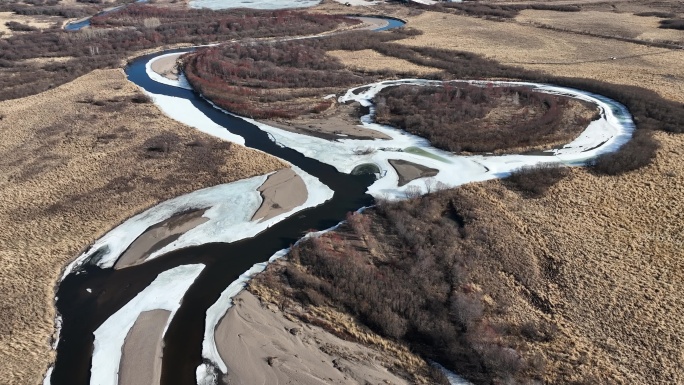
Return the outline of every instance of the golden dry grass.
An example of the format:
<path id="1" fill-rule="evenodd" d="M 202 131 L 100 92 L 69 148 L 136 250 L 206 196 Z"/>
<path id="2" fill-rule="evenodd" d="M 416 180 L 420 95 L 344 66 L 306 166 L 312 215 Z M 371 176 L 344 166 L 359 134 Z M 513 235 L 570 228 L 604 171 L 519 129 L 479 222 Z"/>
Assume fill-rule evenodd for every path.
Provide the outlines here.
<path id="1" fill-rule="evenodd" d="M 553 31 L 513 22 L 499 22 L 463 16 L 433 12 L 425 12 L 421 15 L 409 18 L 409 25 L 424 32 L 422 35 L 400 41 L 403 45 L 435 47 L 472 52 L 497 60 L 504 64 L 515 65 L 543 71 L 553 75 L 585 78 L 644 87 L 655 91 L 667 98 L 678 101 L 684 101 L 684 50 L 673 50 L 651 47 L 609 39 L 585 36 L 564 32 Z"/>
<path id="2" fill-rule="evenodd" d="M 351 68 L 369 71 L 391 70 L 398 72 L 413 72 L 420 75 L 429 74 L 439 72 L 439 70 L 429 67 L 414 64 L 408 61 L 383 55 L 372 49 L 357 51 L 346 51 L 342 50 L 336 51 L 328 51 L 327 54 L 336 58 L 346 66 Z"/>
<path id="3" fill-rule="evenodd" d="M 56 23 L 60 23 L 63 19 L 60 17 L 32 16 L 19 15 L 12 12 L 0 12 L 0 38 L 6 38 L 12 36 L 15 32 L 11 31 L 6 25 L 6 23 L 12 21 L 17 22 L 41 29 L 48 29 Z"/>
<path id="4" fill-rule="evenodd" d="M 0 280 L 0 382 L 4 384 L 38 384 L 53 356 L 49 343 L 54 327 L 54 286 L 63 267 L 87 246 L 123 220 L 161 201 L 202 188 L 280 169 L 285 165 L 274 157 L 236 145 L 227 145 L 163 116 L 153 104 L 134 104 L 129 99 L 139 91 L 126 78 L 121 70 L 101 70 L 39 95 L 0 103 L 0 170 Z M 145 142 L 160 135 L 177 136 L 168 153 L 162 154 L 147 151 Z M 78 102 L 92 99 L 104 102 L 104 106 Z M 110 107 L 114 100 L 120 100 L 119 108 Z"/>
<path id="5" fill-rule="evenodd" d="M 518 22 L 546 25 L 556 28 L 560 28 L 580 32 L 585 32 L 610 36 L 633 38 L 646 41 L 669 41 L 684 42 L 684 31 L 657 28 L 661 19 L 657 17 L 642 17 L 629 13 L 622 13 L 595 11 L 569 12 L 562 12 L 531 10 L 523 10 L 516 18 Z"/>
<path id="6" fill-rule="evenodd" d="M 573 176 L 558 183 L 542 199 L 525 199 L 507 190 L 497 181 L 464 186 L 463 193 L 478 203 L 480 219 L 492 222 L 492 234 L 502 234 L 500 225 L 511 230 L 503 232 L 524 238 L 524 248 L 534 260 L 551 259 L 558 268 L 557 277 L 546 276 L 540 263 L 540 275 L 546 277 L 539 286 L 539 294 L 553 303 L 554 315 L 550 316 L 531 305 L 520 292 L 518 284 L 509 276 L 490 277 L 498 282 L 504 281 L 518 298 L 508 308 L 509 314 L 501 317 L 508 322 L 520 323 L 531 318 L 553 318 L 561 327 L 558 338 L 544 347 L 540 353 L 548 358 L 546 372 L 550 375 L 562 368 L 574 368 L 580 374 L 593 374 L 599 383 L 646 384 L 671 384 L 684 382 L 684 341 L 679 332 L 684 326 L 684 272 L 681 259 L 684 254 L 684 199 L 684 167 L 679 160 L 684 153 L 682 137 L 660 133 L 656 136 L 663 146 L 653 164 L 645 169 L 617 177 L 598 177 L 583 169 L 573 169 Z M 487 288 L 487 281 L 477 283 Z"/>

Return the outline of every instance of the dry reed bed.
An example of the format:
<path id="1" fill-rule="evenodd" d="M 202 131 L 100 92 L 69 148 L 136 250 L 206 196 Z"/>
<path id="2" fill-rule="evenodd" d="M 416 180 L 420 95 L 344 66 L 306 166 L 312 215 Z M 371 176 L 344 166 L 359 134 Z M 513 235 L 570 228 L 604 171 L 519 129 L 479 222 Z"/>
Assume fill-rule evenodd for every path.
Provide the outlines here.
<path id="1" fill-rule="evenodd" d="M 38 384 L 53 355 L 49 344 L 54 326 L 54 286 L 64 265 L 77 256 L 79 252 L 120 222 L 161 201 L 202 188 L 280 169 L 285 165 L 274 157 L 236 145 L 228 145 L 163 116 L 153 104 L 133 104 L 130 99 L 138 94 L 136 87 L 127 81 L 121 70 L 101 70 L 39 95 L 0 103 L 0 130 L 3 139 L 0 143 L 0 237 L 0 376 L 2 384 Z M 150 146 L 166 152 L 149 151 Z"/>
<path id="2" fill-rule="evenodd" d="M 555 319 L 561 326 L 561 337 L 558 344 L 549 344 L 544 354 L 555 357 L 548 372 L 568 361 L 577 363 L 577 369 L 595 375 L 599 383 L 629 383 L 670 384 L 684 382 L 684 368 L 681 353 L 684 348 L 684 341 L 679 332 L 684 326 L 684 272 L 681 268 L 681 257 L 684 253 L 684 201 L 680 198 L 684 192 L 684 168 L 679 160 L 684 153 L 682 137 L 659 133 L 655 136 L 663 144 L 654 163 L 647 168 L 618 177 L 598 177 L 583 169 L 574 169 L 572 177 L 557 184 L 542 199 L 524 199 L 502 188 L 499 181 L 463 187 L 464 193 L 481 201 L 482 214 L 494 219 L 499 215 L 520 233 L 537 258 L 550 258 L 558 269 L 558 277 L 541 284 L 543 294 L 554 305 Z M 525 320 L 534 309 L 513 305 L 507 318 Z"/>

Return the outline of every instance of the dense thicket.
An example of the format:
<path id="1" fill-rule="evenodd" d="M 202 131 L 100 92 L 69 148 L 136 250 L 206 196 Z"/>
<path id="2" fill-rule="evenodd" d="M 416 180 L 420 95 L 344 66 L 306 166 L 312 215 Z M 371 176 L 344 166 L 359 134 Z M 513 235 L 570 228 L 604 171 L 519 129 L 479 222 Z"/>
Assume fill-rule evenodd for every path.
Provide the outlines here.
<path id="1" fill-rule="evenodd" d="M 204 10 L 172 10 L 143 5 L 131 5 L 120 11 L 92 18 L 93 28 L 75 32 L 55 30 L 17 34 L 6 39 L 0 39 L 0 72 L 12 73 L 12 76 L 0 76 L 0 101 L 34 94 L 64 83 L 95 69 L 120 66 L 123 59 L 138 51 L 169 44 L 182 43 L 198 44 L 223 40 L 296 35 L 302 33 L 318 33 L 326 31 L 342 23 L 357 23 L 343 17 L 312 14 L 290 11 L 256 11 L 246 10 L 229 12 Z M 69 61 L 39 66 L 20 64 L 20 60 L 51 57 L 72 57 Z M 127 28 L 104 28 L 112 26 Z"/>
<path id="2" fill-rule="evenodd" d="M 569 174 L 569 170 L 566 166 L 552 163 L 542 163 L 542 164 L 531 166 L 525 166 L 513 172 L 509 177 L 504 179 L 503 182 L 508 188 L 522 193 L 525 197 L 536 198 L 543 196 L 548 189 L 564 178 Z"/>
<path id="3" fill-rule="evenodd" d="M 236 43 L 206 50 L 197 54 L 190 55 L 184 62 L 186 76 L 195 89 L 225 109 L 246 116 L 258 118 L 270 118 L 274 117 L 291 118 L 304 113 L 319 112 L 329 107 L 332 101 L 328 100 L 308 101 L 299 101 L 294 99 L 326 93 L 330 87 L 347 87 L 373 80 L 372 78 L 357 74 L 346 69 L 338 60 L 326 55 L 324 51 L 299 41 L 290 41 L 272 44 L 248 45 Z M 299 88 L 304 90 L 292 93 L 289 89 Z"/>
<path id="4" fill-rule="evenodd" d="M 346 226 L 321 238 L 310 238 L 293 247 L 289 256 L 290 263 L 281 278 L 294 290 L 293 297 L 318 306 L 328 304 L 350 314 L 377 333 L 407 344 L 410 349 L 455 371 L 476 384 L 509 383 L 531 383 L 543 374 L 543 362 L 520 350 L 523 341 L 543 342 L 554 340 L 554 324 L 532 321 L 518 325 L 493 323 L 491 317 L 505 310 L 511 294 L 504 281 L 493 277 L 503 276 L 512 277 L 529 296 L 532 302 L 545 312 L 552 312 L 550 304 L 537 293 L 542 281 L 536 261 L 524 255 L 515 234 L 505 241 L 494 240 L 487 232 L 499 225 L 478 220 L 477 203 L 457 189 L 438 192 L 428 196 L 395 203 L 381 203 L 378 207 L 363 214 L 348 214 Z"/>
<path id="5" fill-rule="evenodd" d="M 570 106 L 569 98 L 536 92 L 524 87 L 483 87 L 458 83 L 447 84 L 443 87 L 426 87 L 404 86 L 385 88 L 376 97 L 376 119 L 379 123 L 392 125 L 426 138 L 435 146 L 453 152 L 489 152 L 534 147 L 565 140 L 570 141 L 588 125 L 591 119 L 573 115 L 578 111 L 572 111 L 572 116 L 567 110 Z"/>
<path id="6" fill-rule="evenodd" d="M 634 134 L 631 140 L 627 143 L 618 151 L 602 155 L 595 159 L 591 165 L 593 170 L 599 174 L 616 175 L 635 170 L 648 165 L 655 156 L 659 145 L 652 135 L 652 131 L 644 130 L 637 130 Z"/>

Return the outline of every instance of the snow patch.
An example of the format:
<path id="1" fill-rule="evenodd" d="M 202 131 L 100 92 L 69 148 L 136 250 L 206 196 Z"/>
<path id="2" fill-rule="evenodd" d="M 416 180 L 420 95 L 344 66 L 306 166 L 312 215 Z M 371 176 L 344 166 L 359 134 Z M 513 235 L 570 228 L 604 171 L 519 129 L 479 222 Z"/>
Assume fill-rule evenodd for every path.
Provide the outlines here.
<path id="1" fill-rule="evenodd" d="M 215 123 L 192 104 L 192 102 L 183 98 L 152 93 L 144 91 L 149 95 L 164 114 L 177 121 L 197 129 L 202 132 L 227 141 L 244 145 L 245 141 L 243 137 L 232 133 L 224 127 Z"/>
<path id="2" fill-rule="evenodd" d="M 95 338 L 91 370 L 91 385 L 118 385 L 118 376 L 123 346 L 126 336 L 142 312 L 159 309 L 166 310 L 171 312 L 164 329 L 165 333 L 186 292 L 205 267 L 202 263 L 191 265 L 182 265 L 166 271 L 159 274 L 153 282 L 119 310 L 107 319 L 94 333 Z"/>

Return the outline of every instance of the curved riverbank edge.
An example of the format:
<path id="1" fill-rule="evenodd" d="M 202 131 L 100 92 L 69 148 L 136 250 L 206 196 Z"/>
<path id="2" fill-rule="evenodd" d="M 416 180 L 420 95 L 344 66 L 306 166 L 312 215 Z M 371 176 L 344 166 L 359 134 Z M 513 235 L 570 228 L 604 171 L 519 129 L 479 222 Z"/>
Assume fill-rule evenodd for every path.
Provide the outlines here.
<path id="1" fill-rule="evenodd" d="M 165 324 L 162 337 L 166 331 L 181 303 L 185 293 L 203 270 L 206 265 L 200 264 L 182 265 L 160 273 L 154 281 L 129 302 L 105 321 L 94 333 L 95 338 L 92 359 L 90 384 L 95 385 L 119 385 L 120 366 L 124 358 L 135 360 L 135 357 L 122 357 L 123 348 L 130 330 L 143 312 L 157 310 L 165 310 L 170 312 Z"/>
<path id="2" fill-rule="evenodd" d="M 368 163 L 376 164 L 380 170 L 380 178 L 368 188 L 368 193 L 376 198 L 397 199 L 405 198 L 408 190 L 426 192 L 438 182 L 445 186 L 455 187 L 467 183 L 505 177 L 521 167 L 547 163 L 571 165 L 583 165 L 600 155 L 616 150 L 630 139 L 635 127 L 630 114 L 625 106 L 609 98 L 580 90 L 546 84 L 511 81 L 458 81 L 480 86 L 524 86 L 539 92 L 565 96 L 589 102 L 598 106 L 600 110 L 600 118 L 591 122 L 577 138 L 559 149 L 549 150 L 543 155 L 457 155 L 434 147 L 426 139 L 393 127 L 374 123 L 375 110 L 373 100 L 376 94 L 384 88 L 401 85 L 426 86 L 440 86 L 446 82 L 420 79 L 401 79 L 374 83 L 353 88 L 337 98 L 340 103 L 355 101 L 370 109 L 370 113 L 362 117 L 360 122 L 364 128 L 377 131 L 391 138 L 387 140 L 370 140 L 340 139 L 333 141 L 288 131 L 245 117 L 241 118 L 268 133 L 274 142 L 281 146 L 290 148 L 306 156 L 333 166 L 340 172 L 349 173 L 357 166 Z M 389 163 L 390 159 L 407 161 L 440 171 L 429 180 L 417 179 L 401 186 L 399 175 Z M 240 117 L 224 110 L 212 103 L 215 108 L 234 116 Z M 159 106 L 164 110 L 171 107 Z"/>

